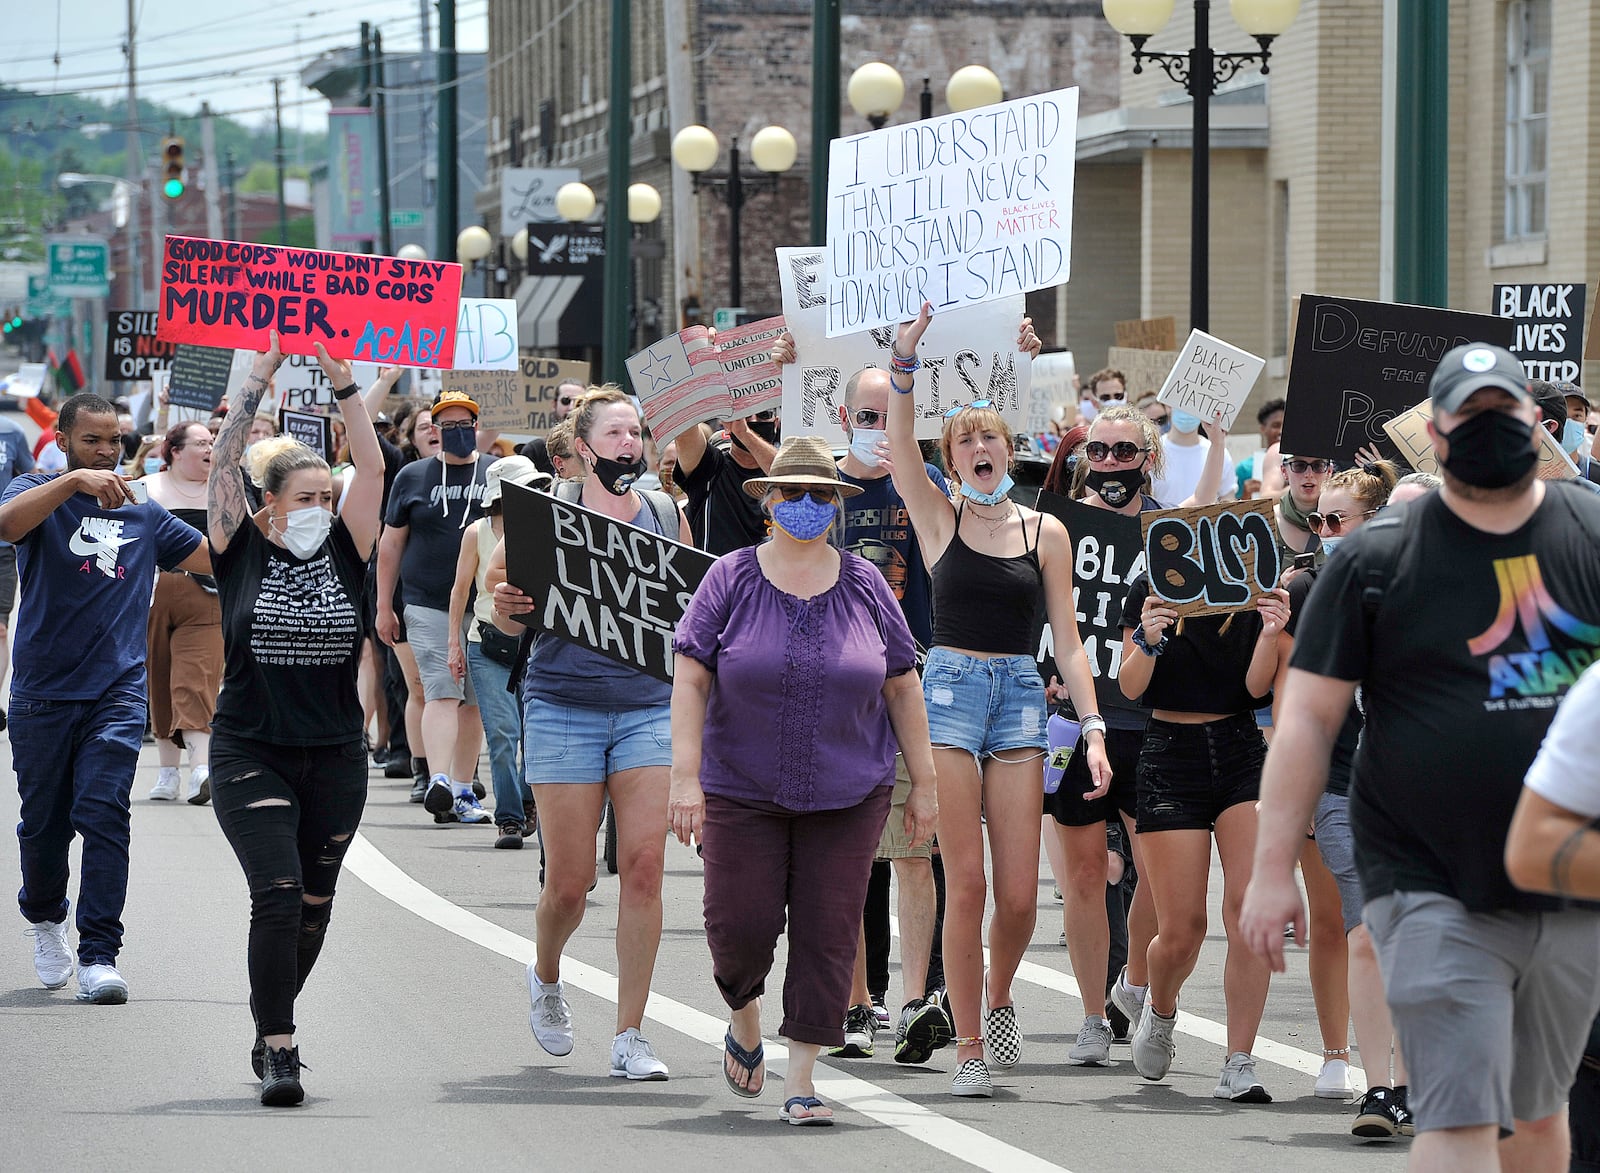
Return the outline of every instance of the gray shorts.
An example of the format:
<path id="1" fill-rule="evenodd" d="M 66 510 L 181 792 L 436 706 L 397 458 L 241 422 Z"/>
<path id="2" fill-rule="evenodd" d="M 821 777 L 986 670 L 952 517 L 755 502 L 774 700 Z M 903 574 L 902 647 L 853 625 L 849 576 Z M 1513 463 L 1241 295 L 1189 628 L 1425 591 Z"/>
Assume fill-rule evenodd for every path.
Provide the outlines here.
<path id="1" fill-rule="evenodd" d="M 451 673 L 448 664 L 448 616 L 446 611 L 406 603 L 404 607 L 404 618 L 409 643 L 418 666 L 425 702 L 448 699 L 460 701 L 467 705 L 476 706 L 477 701 L 469 672 L 459 683 Z M 464 629 L 459 636 L 465 648 L 466 638 Z"/>
<path id="2" fill-rule="evenodd" d="M 1363 913 L 1380 963 L 1396 1033 L 1411 1076 L 1409 1103 L 1419 1132 L 1496 1124 L 1509 1136 L 1516 1120 L 1537 1121 L 1557 1113 L 1566 1102 L 1600 1001 L 1600 914 L 1591 911 L 1469 913 L 1459 901 L 1435 892 L 1413 891 L 1388 894 L 1368 902 Z"/>
<path id="3" fill-rule="evenodd" d="M 1346 934 L 1361 924 L 1363 904 L 1355 863 L 1353 841 L 1349 820 L 1349 796 L 1324 793 L 1320 798 L 1315 812 L 1313 826 L 1316 844 L 1324 864 L 1335 879 L 1340 896 L 1343 924 Z"/>

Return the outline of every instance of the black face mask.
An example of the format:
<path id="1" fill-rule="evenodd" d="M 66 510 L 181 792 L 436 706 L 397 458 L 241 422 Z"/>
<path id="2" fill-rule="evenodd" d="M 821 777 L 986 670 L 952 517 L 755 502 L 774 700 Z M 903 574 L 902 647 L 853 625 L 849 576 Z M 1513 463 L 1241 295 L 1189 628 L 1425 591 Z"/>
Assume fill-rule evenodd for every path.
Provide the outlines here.
<path id="1" fill-rule="evenodd" d="M 1091 470 L 1086 477 L 1086 486 L 1101 497 L 1109 507 L 1120 508 L 1141 491 L 1144 478 L 1141 470 L 1128 469 L 1112 471 Z"/>
<path id="2" fill-rule="evenodd" d="M 625 495 L 645 472 L 648 464 L 642 457 L 632 462 L 625 462 L 595 455 L 592 473 L 604 488 L 614 495 L 621 496 Z"/>
<path id="3" fill-rule="evenodd" d="M 1532 426 L 1513 415 L 1498 410 L 1486 410 L 1466 419 L 1444 437 L 1449 443 L 1449 456 L 1442 461 L 1443 467 L 1466 485 L 1489 489 L 1503 488 L 1515 484 L 1524 478 L 1535 465 L 1538 456 L 1532 445 Z"/>

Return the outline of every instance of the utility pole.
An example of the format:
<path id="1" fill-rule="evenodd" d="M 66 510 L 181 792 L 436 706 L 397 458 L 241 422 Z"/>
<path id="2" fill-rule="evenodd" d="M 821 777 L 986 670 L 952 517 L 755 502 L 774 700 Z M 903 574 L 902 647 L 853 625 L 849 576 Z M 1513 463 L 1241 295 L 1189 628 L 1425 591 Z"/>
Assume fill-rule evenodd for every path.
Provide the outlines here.
<path id="1" fill-rule="evenodd" d="M 273 78 L 274 98 L 276 186 L 278 221 L 278 245 L 287 245 L 287 215 L 285 189 L 285 155 L 281 107 L 281 79 Z"/>
<path id="2" fill-rule="evenodd" d="M 628 313 L 631 302 L 631 274 L 630 224 L 627 216 L 630 175 L 632 123 L 631 112 L 631 21 L 630 0 L 612 0 L 610 32 L 610 80 L 608 104 L 608 166 L 605 217 L 605 254 L 603 272 L 602 372 L 605 381 L 627 386 Z"/>
<path id="3" fill-rule="evenodd" d="M 393 255 L 390 218 L 390 184 L 386 117 L 385 72 L 381 30 L 374 29 L 372 35 L 372 50 L 376 83 L 373 110 L 376 128 L 379 192 L 379 229 L 380 237 L 379 252 L 386 256 Z"/>
<path id="4" fill-rule="evenodd" d="M 813 99 L 810 193 L 811 245 L 820 246 L 826 244 L 827 216 L 828 163 L 831 141 L 839 135 L 840 0 L 813 0 Z"/>
<path id="5" fill-rule="evenodd" d="M 222 220 L 220 202 L 220 187 L 215 144 L 214 117 L 208 102 L 202 102 L 201 113 L 201 143 L 207 234 L 212 239 L 222 239 Z"/>
<path id="6" fill-rule="evenodd" d="M 227 216 L 227 240 L 239 240 L 237 216 L 236 167 L 233 153 L 230 147 L 224 154 L 224 167 L 225 183 L 228 195 Z"/>
<path id="7" fill-rule="evenodd" d="M 143 309 L 147 304 L 144 276 L 139 245 L 141 228 L 140 214 L 147 202 L 142 182 L 140 133 L 136 86 L 136 49 L 135 0 L 127 0 L 127 38 L 125 48 L 128 72 L 128 128 L 126 133 L 125 172 L 130 183 L 128 219 L 124 229 L 126 235 L 135 307 Z"/>
<path id="8" fill-rule="evenodd" d="M 693 177 L 681 167 L 671 167 L 671 198 L 674 265 L 675 269 L 673 294 L 676 309 L 677 329 L 686 326 L 685 309 L 691 301 L 703 306 L 701 295 L 702 268 L 699 208 L 693 194 Z M 669 125 L 676 130 L 697 122 L 694 107 L 694 54 L 687 0 L 664 0 L 663 17 L 666 35 L 666 67 Z"/>
<path id="9" fill-rule="evenodd" d="M 1394 296 L 1397 301 L 1430 306 L 1448 305 L 1448 179 L 1449 3 L 1445 0 L 1421 0 L 1401 5 L 1398 12 L 1395 127 Z"/>
<path id="10" fill-rule="evenodd" d="M 435 260 L 455 260 L 458 213 L 458 177 L 456 23 L 454 0 L 438 0 L 439 26 L 437 67 L 438 95 L 438 118 L 436 243 Z"/>

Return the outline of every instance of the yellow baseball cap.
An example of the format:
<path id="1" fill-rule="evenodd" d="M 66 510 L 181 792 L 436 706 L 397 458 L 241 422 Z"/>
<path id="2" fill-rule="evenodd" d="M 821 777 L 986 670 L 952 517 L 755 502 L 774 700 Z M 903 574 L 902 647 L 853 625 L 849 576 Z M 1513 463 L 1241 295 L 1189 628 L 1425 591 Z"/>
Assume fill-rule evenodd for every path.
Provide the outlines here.
<path id="1" fill-rule="evenodd" d="M 455 390 L 442 390 L 431 405 L 431 413 L 436 414 L 442 409 L 455 406 L 461 406 L 470 409 L 475 419 L 481 414 L 479 406 L 471 397 L 464 392 Z"/>

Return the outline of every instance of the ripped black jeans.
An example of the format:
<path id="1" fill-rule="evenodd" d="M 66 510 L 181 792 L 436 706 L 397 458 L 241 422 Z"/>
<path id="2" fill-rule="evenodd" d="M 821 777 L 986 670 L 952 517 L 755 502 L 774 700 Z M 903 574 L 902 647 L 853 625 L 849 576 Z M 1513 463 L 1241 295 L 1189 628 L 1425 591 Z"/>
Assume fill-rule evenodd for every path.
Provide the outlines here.
<path id="1" fill-rule="evenodd" d="M 366 799 L 368 772 L 362 740 L 327 746 L 287 746 L 239 737 L 218 729 L 210 746 L 212 804 L 223 832 L 242 865 L 252 894 L 247 967 L 258 1033 L 263 1036 L 294 1033 L 294 1001 L 320 951 L 343 858 L 360 821 Z M 302 896 L 330 898 L 325 904 L 305 904 Z"/>

